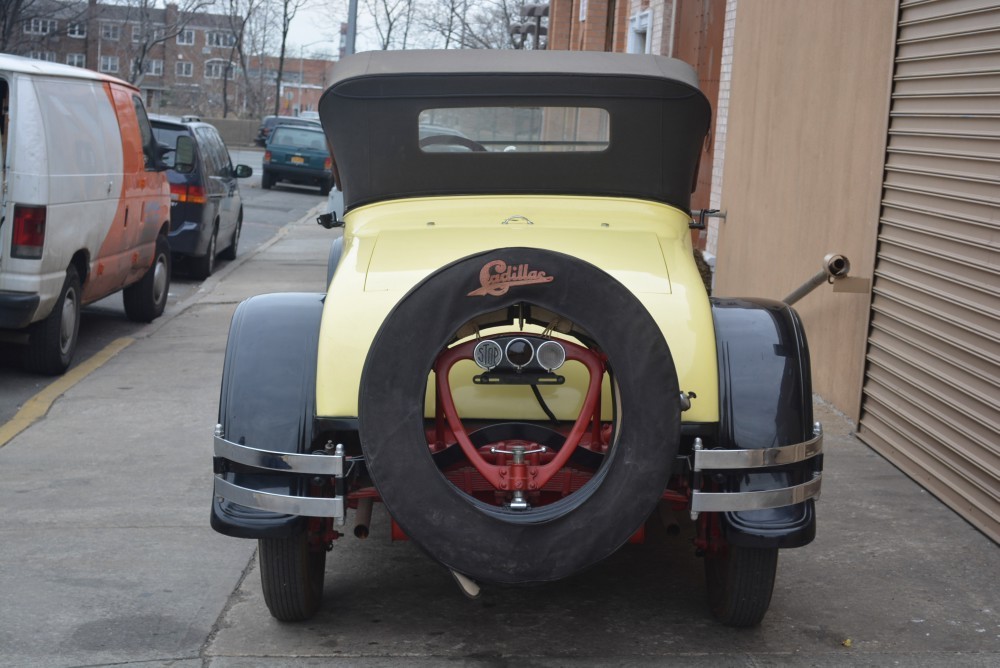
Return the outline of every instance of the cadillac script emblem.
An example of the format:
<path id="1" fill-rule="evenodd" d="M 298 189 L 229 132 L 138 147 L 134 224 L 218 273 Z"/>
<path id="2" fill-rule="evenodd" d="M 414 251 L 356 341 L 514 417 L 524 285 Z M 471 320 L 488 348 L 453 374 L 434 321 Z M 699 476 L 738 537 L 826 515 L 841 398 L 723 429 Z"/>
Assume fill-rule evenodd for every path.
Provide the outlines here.
<path id="1" fill-rule="evenodd" d="M 506 294 L 511 287 L 523 285 L 547 283 L 554 281 L 554 276 L 548 276 L 545 271 L 531 269 L 528 264 L 522 264 L 510 266 L 503 260 L 493 260 L 483 266 L 479 275 L 481 286 L 471 292 L 466 296 L 483 296 L 487 295 L 500 296 Z"/>

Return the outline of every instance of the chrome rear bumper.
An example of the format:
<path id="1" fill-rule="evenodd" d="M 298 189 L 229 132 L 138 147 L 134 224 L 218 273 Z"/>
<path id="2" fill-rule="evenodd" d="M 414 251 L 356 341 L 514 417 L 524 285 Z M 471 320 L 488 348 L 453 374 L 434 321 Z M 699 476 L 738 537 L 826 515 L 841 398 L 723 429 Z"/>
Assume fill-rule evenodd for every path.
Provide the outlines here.
<path id="1" fill-rule="evenodd" d="M 822 427 L 817 422 L 813 428 L 814 437 L 807 441 L 780 447 L 760 449 L 725 450 L 702 450 L 699 441 L 695 445 L 693 469 L 696 474 L 706 471 L 738 470 L 753 473 L 753 469 L 794 464 L 804 462 L 822 453 Z M 769 509 L 793 505 L 819 497 L 822 475 L 818 470 L 813 472 L 811 480 L 801 484 L 784 488 L 741 492 L 693 492 L 691 509 L 692 517 L 696 518 L 699 512 L 731 512 Z"/>
<path id="2" fill-rule="evenodd" d="M 290 453 L 257 449 L 226 440 L 221 434 L 221 429 L 217 429 L 214 439 L 214 451 L 217 471 L 214 483 L 214 493 L 219 502 L 226 501 L 250 508 L 282 514 L 315 517 L 328 517 L 343 521 L 346 516 L 345 502 L 342 494 L 331 497 L 309 497 L 274 493 L 241 486 L 226 480 L 224 471 L 230 462 L 270 472 L 302 474 L 343 480 L 344 462 L 343 446 L 336 446 L 330 454 L 308 454 Z"/>

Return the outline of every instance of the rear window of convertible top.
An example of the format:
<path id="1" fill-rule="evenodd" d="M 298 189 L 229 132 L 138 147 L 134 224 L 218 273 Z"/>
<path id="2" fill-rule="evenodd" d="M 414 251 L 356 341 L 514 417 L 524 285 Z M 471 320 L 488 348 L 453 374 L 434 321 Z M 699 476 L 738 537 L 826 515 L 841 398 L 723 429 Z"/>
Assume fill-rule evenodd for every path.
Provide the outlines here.
<path id="1" fill-rule="evenodd" d="M 592 107 L 547 107 L 473 107 L 425 109 L 420 113 L 418 129 L 421 149 L 425 152 L 592 152 L 606 150 L 609 144 L 610 120 L 608 112 L 604 109 Z"/>

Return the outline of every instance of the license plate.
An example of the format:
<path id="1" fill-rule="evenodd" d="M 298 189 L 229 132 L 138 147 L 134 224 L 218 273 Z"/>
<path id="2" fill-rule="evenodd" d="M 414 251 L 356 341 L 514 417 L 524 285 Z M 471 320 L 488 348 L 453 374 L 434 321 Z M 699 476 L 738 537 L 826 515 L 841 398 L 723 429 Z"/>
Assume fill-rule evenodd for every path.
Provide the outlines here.
<path id="1" fill-rule="evenodd" d="M 301 156 L 292 156 L 290 161 L 294 164 L 301 164 L 305 163 L 305 158 Z"/>

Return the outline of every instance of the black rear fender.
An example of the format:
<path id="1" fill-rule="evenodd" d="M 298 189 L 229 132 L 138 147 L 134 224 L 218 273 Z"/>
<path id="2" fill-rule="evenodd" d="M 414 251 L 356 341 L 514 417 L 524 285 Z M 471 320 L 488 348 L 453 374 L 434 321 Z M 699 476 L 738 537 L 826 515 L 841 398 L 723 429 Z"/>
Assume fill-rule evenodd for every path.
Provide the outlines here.
<path id="1" fill-rule="evenodd" d="M 315 382 L 318 338 L 325 294 L 316 293 L 279 293 L 252 297 L 239 305 L 232 319 L 224 364 L 219 409 L 219 424 L 226 440 L 259 449 L 293 453 L 307 452 L 312 443 L 315 399 Z M 231 536 L 251 538 L 274 538 L 287 536 L 300 529 L 306 518 L 247 508 L 215 497 L 212 504 L 211 524 L 216 531 Z M 306 479 L 302 476 L 277 473 L 224 472 L 228 467 L 217 458 L 216 471 L 227 481 L 239 486 L 278 494 L 306 496 Z"/>
<path id="2" fill-rule="evenodd" d="M 716 299 L 712 300 L 719 364 L 720 424 L 718 446 L 722 448 L 755 450 L 800 444 L 814 438 L 810 360 L 804 329 L 796 312 L 785 303 L 758 299 Z M 809 543 L 815 535 L 815 510 L 813 498 L 803 502 L 771 509 L 722 513 L 724 534 L 731 544 L 755 547 L 796 547 Z M 792 464 L 748 471 L 725 472 L 715 476 L 724 492 L 746 492 L 781 489 L 808 483 L 822 468 L 822 454 Z"/>

